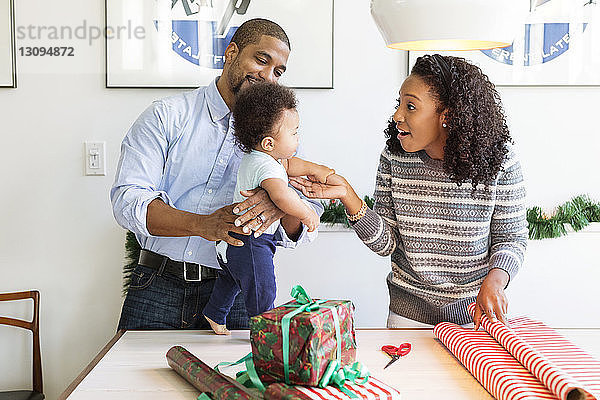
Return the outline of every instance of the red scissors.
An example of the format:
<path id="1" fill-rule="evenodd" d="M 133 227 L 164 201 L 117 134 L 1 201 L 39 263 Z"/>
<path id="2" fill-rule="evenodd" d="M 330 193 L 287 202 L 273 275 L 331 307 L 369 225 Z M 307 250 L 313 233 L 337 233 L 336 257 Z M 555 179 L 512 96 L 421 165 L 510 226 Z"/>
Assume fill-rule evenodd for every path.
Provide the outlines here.
<path id="1" fill-rule="evenodd" d="M 407 355 L 411 350 L 411 343 L 403 343 L 397 347 L 390 345 L 386 345 L 381 348 L 382 352 L 383 351 L 391 357 L 391 359 L 388 363 L 384 368 L 386 368 L 396 361 L 401 357 Z"/>

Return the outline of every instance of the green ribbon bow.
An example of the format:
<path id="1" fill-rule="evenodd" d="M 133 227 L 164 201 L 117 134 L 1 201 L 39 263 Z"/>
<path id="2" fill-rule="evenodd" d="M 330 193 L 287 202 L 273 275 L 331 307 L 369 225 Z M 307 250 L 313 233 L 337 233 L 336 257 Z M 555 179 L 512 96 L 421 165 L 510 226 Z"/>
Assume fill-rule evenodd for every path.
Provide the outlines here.
<path id="1" fill-rule="evenodd" d="M 306 304 L 311 303 L 313 302 L 312 298 L 308 295 L 305 289 L 300 285 L 296 285 L 292 288 L 291 292 L 291 296 L 297 301 L 302 304 Z"/>
<path id="2" fill-rule="evenodd" d="M 358 398 L 358 396 L 344 387 L 347 381 L 350 383 L 359 384 L 363 384 L 367 382 L 370 374 L 366 366 L 362 365 L 360 362 L 356 362 L 351 366 L 342 367 L 340 363 L 336 360 L 332 360 L 328 365 L 326 370 L 319 384 L 319 387 L 323 388 L 329 385 L 335 385 L 344 393 L 351 398 Z"/>

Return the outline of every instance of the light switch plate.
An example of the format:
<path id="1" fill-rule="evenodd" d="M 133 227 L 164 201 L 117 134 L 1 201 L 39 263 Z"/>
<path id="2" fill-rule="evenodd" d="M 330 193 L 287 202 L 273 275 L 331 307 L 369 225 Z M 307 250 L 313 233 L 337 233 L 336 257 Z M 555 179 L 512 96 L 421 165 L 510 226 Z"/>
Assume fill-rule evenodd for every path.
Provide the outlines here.
<path id="1" fill-rule="evenodd" d="M 106 176 L 106 161 L 105 157 L 106 151 L 106 142 L 102 141 L 103 142 L 84 141 L 84 160 L 85 176 Z"/>

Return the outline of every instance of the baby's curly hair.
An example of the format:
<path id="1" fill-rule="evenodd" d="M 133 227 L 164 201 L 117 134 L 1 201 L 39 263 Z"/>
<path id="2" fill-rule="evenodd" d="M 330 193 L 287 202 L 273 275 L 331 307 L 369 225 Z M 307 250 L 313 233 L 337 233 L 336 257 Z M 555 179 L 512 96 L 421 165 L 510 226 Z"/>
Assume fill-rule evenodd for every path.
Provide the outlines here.
<path id="1" fill-rule="evenodd" d="M 252 85 L 239 93 L 236 97 L 235 105 L 233 109 L 234 124 L 235 130 L 234 136 L 237 143 L 244 152 L 249 153 L 261 142 L 263 138 L 274 134 L 275 125 L 279 121 L 284 110 L 291 110 L 296 108 L 297 102 L 294 92 L 290 88 L 274 83 L 265 82 Z"/>
<path id="2" fill-rule="evenodd" d="M 469 181 L 475 189 L 480 182 L 487 186 L 495 180 L 508 151 L 506 144 L 512 142 L 498 91 L 480 68 L 468 62 L 463 58 L 435 54 L 419 57 L 410 73 L 419 77 L 430 87 L 430 92 L 438 102 L 437 112 L 447 109 L 447 126 L 448 136 L 444 150 L 444 169 L 458 185 Z M 385 132 L 387 148 L 393 154 L 405 153 L 398 138 L 395 122 L 390 118 Z"/>

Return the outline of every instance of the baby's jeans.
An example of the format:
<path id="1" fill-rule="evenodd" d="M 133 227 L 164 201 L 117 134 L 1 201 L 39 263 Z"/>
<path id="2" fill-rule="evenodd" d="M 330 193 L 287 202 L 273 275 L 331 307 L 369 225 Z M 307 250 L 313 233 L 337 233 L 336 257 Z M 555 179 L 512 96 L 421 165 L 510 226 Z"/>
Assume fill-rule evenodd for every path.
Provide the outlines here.
<path id="1" fill-rule="evenodd" d="M 273 260 L 275 252 L 274 234 L 263 234 L 257 238 L 252 235 L 247 236 L 234 233 L 229 234 L 245 243 L 240 247 L 228 245 L 226 251 L 226 261 L 220 258 L 219 261 L 222 269 L 217 278 L 210 298 L 203 311 L 204 315 L 219 324 L 224 324 L 228 313 L 237 295 L 241 291 L 249 317 L 254 316 L 273 308 L 276 292 L 276 287 Z"/>

